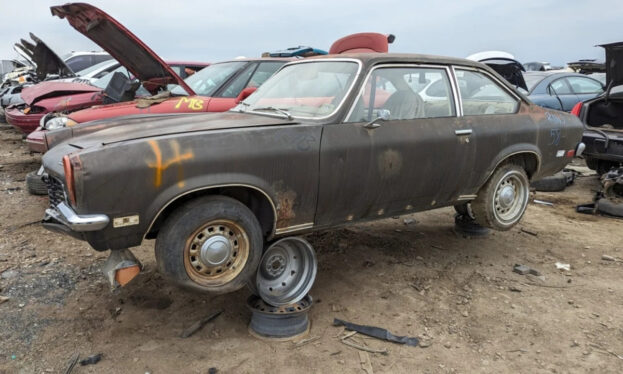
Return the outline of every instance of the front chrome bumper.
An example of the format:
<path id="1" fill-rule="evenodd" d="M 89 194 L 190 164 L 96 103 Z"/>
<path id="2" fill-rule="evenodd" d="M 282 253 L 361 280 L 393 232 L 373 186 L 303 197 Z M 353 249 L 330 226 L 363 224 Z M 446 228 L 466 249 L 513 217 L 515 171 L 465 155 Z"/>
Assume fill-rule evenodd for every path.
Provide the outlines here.
<path id="1" fill-rule="evenodd" d="M 73 231 L 81 232 L 92 231 L 97 231 L 105 228 L 109 222 L 109 217 L 103 214 L 98 214 L 80 215 L 76 214 L 72 208 L 68 206 L 63 202 L 61 202 L 54 208 L 50 208 L 46 209 L 45 214 L 44 221 L 49 221 L 51 220 L 59 222 Z"/>

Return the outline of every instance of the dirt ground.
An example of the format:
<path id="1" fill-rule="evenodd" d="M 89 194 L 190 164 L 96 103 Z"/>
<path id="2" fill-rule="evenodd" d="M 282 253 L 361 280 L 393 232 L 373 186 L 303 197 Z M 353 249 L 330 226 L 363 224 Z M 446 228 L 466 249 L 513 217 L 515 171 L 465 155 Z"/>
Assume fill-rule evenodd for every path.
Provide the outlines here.
<path id="1" fill-rule="evenodd" d="M 213 367 L 220 373 L 365 372 L 360 361 L 369 361 L 374 373 L 514 372 L 533 373 L 619 373 L 623 371 L 623 261 L 602 261 L 602 254 L 623 258 L 622 220 L 575 213 L 575 204 L 590 202 L 599 182 L 596 176 L 584 175 L 562 193 L 535 193 L 535 198 L 554 203 L 553 207 L 531 203 L 520 225 L 507 232 L 493 232 L 482 238 L 467 238 L 453 232 L 453 210 L 448 208 L 308 235 L 319 257 L 319 273 L 311 294 L 316 301 L 310 313 L 312 324 L 308 344 L 262 341 L 251 336 L 246 329 L 251 315 L 246 305 L 247 289 L 223 296 L 208 296 L 179 289 L 165 282 L 156 271 L 152 240 L 133 251 L 145 265 L 145 271 L 125 288 L 112 292 L 99 269 L 107 254 L 93 251 L 87 244 L 43 229 L 39 224 L 48 199 L 29 195 L 25 188 L 25 174 L 38 168 L 40 157 L 29 154 L 18 132 L 0 125 L 0 295 L 9 299 L 0 303 L 0 373 L 63 373 L 70 358 L 77 353 L 83 358 L 101 352 L 104 358 L 96 365 L 76 366 L 71 373 L 207 373 Z M 339 341 L 344 329 L 331 326 L 335 317 L 353 322 L 385 327 L 395 334 L 421 337 L 423 347 L 411 347 L 355 336 L 353 342 L 374 349 L 386 349 L 389 354 L 361 353 Z M 181 331 L 220 308 L 225 311 L 192 337 L 181 339 Z M 514 264 L 524 264 L 542 272 L 541 277 L 513 273 Z M 555 262 L 570 264 L 571 271 L 556 270 Z"/>

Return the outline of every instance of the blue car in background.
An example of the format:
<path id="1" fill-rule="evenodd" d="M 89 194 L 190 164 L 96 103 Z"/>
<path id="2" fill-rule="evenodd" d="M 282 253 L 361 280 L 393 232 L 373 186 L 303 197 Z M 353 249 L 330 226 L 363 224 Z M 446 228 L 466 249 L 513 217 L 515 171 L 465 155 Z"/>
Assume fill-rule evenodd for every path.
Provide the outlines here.
<path id="1" fill-rule="evenodd" d="M 566 72 L 536 72 L 531 71 L 523 73 L 528 90 L 527 95 L 533 103 L 543 107 L 570 112 L 577 103 L 594 98 L 604 92 L 605 88 L 600 81 L 582 74 Z"/>

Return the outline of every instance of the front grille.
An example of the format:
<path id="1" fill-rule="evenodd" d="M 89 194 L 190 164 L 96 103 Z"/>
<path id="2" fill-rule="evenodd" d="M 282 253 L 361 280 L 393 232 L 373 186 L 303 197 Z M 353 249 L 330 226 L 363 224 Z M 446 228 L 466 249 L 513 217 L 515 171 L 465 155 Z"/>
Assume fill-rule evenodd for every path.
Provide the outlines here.
<path id="1" fill-rule="evenodd" d="M 51 176 L 46 176 L 45 181 L 47 185 L 48 190 L 48 194 L 50 202 L 50 206 L 54 208 L 59 204 L 66 201 L 66 198 L 62 182 L 56 178 Z"/>

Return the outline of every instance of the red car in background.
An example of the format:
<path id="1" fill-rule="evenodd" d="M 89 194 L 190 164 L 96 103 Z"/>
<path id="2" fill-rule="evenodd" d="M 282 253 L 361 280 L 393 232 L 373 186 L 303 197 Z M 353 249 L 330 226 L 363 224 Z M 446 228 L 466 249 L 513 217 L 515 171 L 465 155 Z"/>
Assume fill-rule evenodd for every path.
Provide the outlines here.
<path id="1" fill-rule="evenodd" d="M 171 84 L 177 84 L 189 94 L 194 94 L 180 76 L 145 44 L 115 20 L 100 10 L 87 4 L 70 4 L 51 8 L 53 14 L 61 18 L 68 18 L 72 26 L 97 43 L 126 68 L 143 85 L 145 95 L 154 94 L 164 89 Z M 117 77 L 112 76 L 106 91 L 102 93 L 102 88 L 85 84 L 49 82 L 31 87 L 21 92 L 25 103 L 7 109 L 5 114 L 8 122 L 27 134 L 37 128 L 42 117 L 49 112 L 69 112 L 105 103 L 107 98 L 113 98 L 109 101 L 116 101 L 132 99 L 139 88 L 135 82 L 126 82 L 118 74 Z M 180 72 L 188 73 L 187 67 L 192 71 L 208 65 L 207 63 L 184 63 L 178 66 Z"/>

